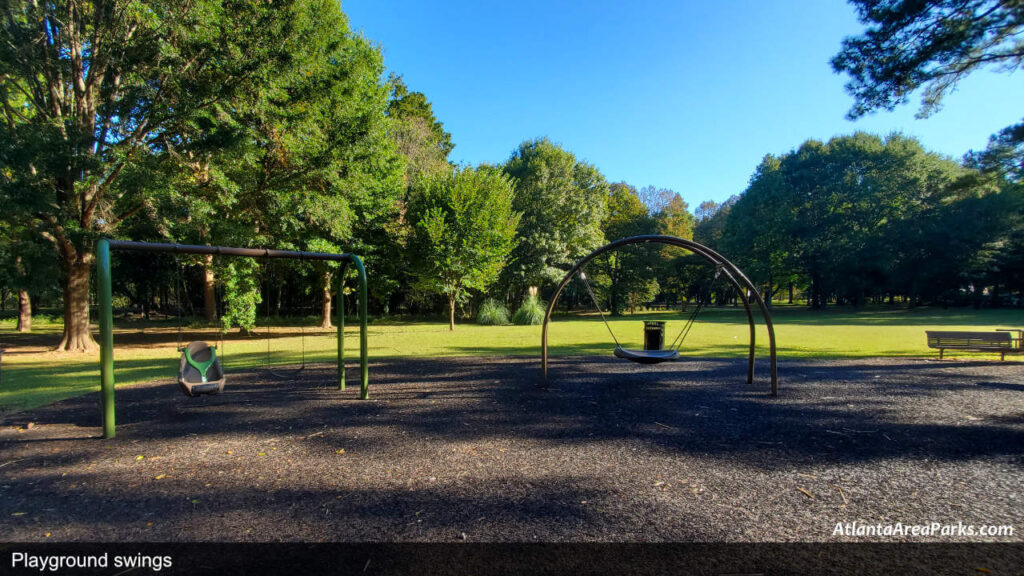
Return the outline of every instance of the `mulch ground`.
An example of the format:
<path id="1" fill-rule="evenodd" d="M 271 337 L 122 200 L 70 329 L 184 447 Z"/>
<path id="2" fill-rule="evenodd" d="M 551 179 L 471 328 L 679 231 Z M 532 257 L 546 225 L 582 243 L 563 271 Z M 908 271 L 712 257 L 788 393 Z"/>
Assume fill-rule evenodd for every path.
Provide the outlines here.
<path id="1" fill-rule="evenodd" d="M 832 535 L 837 523 L 1013 525 L 1014 536 L 907 538 L 916 541 L 1024 541 L 1024 371 L 1018 362 L 907 360 L 782 361 L 780 397 L 769 398 L 765 364 L 752 386 L 745 384 L 745 359 L 708 360 L 639 366 L 609 358 L 555 358 L 550 389 L 538 389 L 539 363 L 536 358 L 480 358 L 389 360 L 371 365 L 371 400 L 358 400 L 357 371 L 350 368 L 348 391 L 333 390 L 334 367 L 321 365 L 285 381 L 260 372 L 230 374 L 225 394 L 185 398 L 171 380 L 118 388 L 118 438 L 100 441 L 98 394 L 0 418 L 0 532 L 11 541 L 843 541 L 859 539 Z"/>

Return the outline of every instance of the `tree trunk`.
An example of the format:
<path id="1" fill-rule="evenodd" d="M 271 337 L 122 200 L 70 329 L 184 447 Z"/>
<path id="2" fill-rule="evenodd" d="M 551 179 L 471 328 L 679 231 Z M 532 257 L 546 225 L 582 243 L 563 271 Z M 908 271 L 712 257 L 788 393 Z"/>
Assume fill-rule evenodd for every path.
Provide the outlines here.
<path id="1" fill-rule="evenodd" d="M 31 321 L 32 317 L 31 308 L 31 301 L 28 292 L 24 290 L 19 290 L 18 294 L 19 300 L 19 313 L 16 330 L 19 332 L 31 332 Z"/>
<path id="2" fill-rule="evenodd" d="M 203 287 L 204 315 L 204 322 L 208 324 L 214 324 L 217 320 L 217 314 L 215 284 L 215 274 L 213 268 L 213 254 L 206 255 L 203 267 L 204 272 Z"/>
<path id="3" fill-rule="evenodd" d="M 62 338 L 56 351 L 92 351 L 98 347 L 90 332 L 89 325 L 89 293 L 91 265 L 94 258 L 93 253 L 76 250 L 69 242 L 61 247 L 60 263 L 62 270 L 62 276 L 64 303 L 64 329 Z"/>
<path id="4" fill-rule="evenodd" d="M 449 320 L 449 327 L 450 331 L 454 331 L 455 325 L 454 318 L 455 320 L 455 309 L 456 301 L 454 295 L 450 295 L 448 299 L 449 301 L 449 313 L 450 311 Z"/>
<path id="5" fill-rule="evenodd" d="M 821 290 L 821 282 L 817 275 L 811 275 L 810 298 L 810 307 L 813 309 L 820 309 L 824 307 L 822 291 Z"/>
<path id="6" fill-rule="evenodd" d="M 332 276 L 329 271 L 324 273 L 322 292 L 322 306 L 320 327 L 323 329 L 329 329 L 333 327 L 331 320 L 332 297 L 331 294 L 331 282 Z"/>

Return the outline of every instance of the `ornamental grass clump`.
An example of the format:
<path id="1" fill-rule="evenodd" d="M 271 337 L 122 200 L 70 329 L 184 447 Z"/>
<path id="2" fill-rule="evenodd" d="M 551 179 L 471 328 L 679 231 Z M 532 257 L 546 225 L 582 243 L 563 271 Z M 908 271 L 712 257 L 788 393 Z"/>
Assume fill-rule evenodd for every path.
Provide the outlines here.
<path id="1" fill-rule="evenodd" d="M 507 308 L 495 299 L 487 298 L 480 306 L 477 315 L 477 323 L 483 325 L 508 325 L 510 322 L 510 314 Z"/>
<path id="2" fill-rule="evenodd" d="M 513 323 L 517 325 L 539 325 L 543 323 L 546 310 L 546 304 L 535 294 L 529 294 L 513 315 Z"/>

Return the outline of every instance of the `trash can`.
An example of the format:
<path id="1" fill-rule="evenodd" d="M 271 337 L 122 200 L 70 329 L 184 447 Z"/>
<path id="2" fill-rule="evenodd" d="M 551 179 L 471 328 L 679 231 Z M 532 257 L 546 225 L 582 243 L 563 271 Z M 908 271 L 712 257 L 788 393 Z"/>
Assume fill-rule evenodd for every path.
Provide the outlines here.
<path id="1" fill-rule="evenodd" d="M 662 350 L 664 345 L 664 335 L 666 322 L 662 321 L 644 321 L 644 350 Z"/>

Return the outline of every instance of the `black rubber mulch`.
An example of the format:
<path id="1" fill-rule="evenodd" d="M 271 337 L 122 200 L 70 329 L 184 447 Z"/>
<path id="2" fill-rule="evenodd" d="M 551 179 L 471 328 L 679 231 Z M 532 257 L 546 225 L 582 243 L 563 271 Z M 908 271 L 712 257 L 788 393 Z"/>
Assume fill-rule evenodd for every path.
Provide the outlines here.
<path id="1" fill-rule="evenodd" d="M 333 390 L 334 367 L 322 366 L 285 381 L 261 373 L 231 374 L 223 395 L 187 399 L 170 380 L 118 389 L 118 438 L 99 441 L 98 394 L 4 417 L 0 434 L 0 531 L 7 541 L 278 541 L 843 541 L 855 538 L 832 536 L 837 522 L 1013 525 L 1014 536 L 914 538 L 908 540 L 1024 540 L 1024 371 L 1019 362 L 922 360 L 783 361 L 781 395 L 770 399 L 764 364 L 753 386 L 744 383 L 744 360 L 687 361 L 644 368 L 611 358 L 555 359 L 550 390 L 538 389 L 539 367 L 536 358 L 393 359 L 372 365 L 371 400 L 359 401 L 357 388 Z"/>

